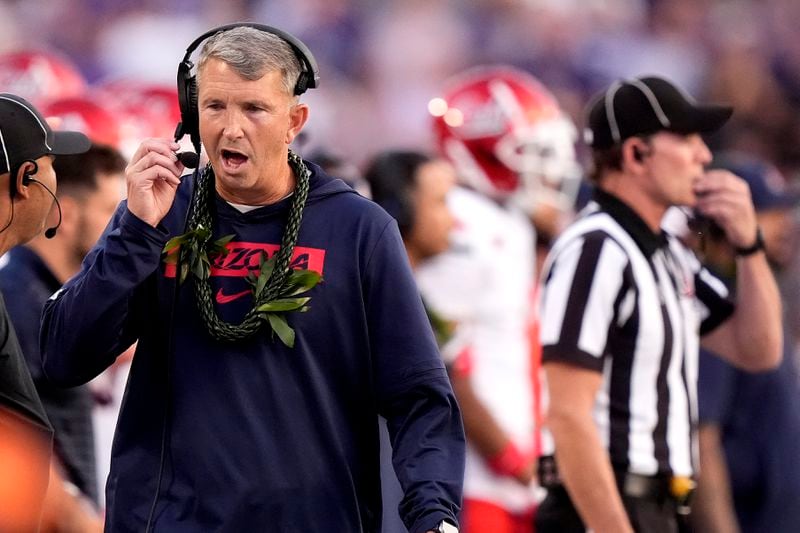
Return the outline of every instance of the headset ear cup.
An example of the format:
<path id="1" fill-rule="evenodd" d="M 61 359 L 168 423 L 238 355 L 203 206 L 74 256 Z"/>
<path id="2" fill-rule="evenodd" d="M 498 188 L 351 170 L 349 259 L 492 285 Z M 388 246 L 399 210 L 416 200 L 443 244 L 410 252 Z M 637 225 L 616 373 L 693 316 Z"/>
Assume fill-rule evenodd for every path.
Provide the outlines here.
<path id="1" fill-rule="evenodd" d="M 187 116 L 188 120 L 188 131 L 194 144 L 199 144 L 199 119 L 198 100 L 196 76 L 191 76 L 187 82 L 187 99 L 189 107 Z"/>
<path id="2" fill-rule="evenodd" d="M 297 80 L 294 91 L 294 95 L 300 95 L 307 91 L 309 81 L 308 76 L 306 72 L 301 72 Z"/>
<path id="3" fill-rule="evenodd" d="M 191 73 L 191 69 L 194 65 L 189 61 L 184 61 L 179 64 L 177 76 L 177 88 L 181 121 L 176 131 L 176 140 L 187 134 L 193 135 L 193 133 L 196 129 L 197 101 L 194 86 L 195 77 Z"/>

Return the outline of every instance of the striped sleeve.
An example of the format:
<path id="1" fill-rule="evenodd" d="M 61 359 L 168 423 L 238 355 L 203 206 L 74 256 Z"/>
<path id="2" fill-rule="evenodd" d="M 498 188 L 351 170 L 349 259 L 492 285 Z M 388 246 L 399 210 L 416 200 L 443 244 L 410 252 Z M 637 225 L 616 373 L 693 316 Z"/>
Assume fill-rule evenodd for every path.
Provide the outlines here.
<path id="1" fill-rule="evenodd" d="M 541 304 L 541 329 L 540 337 L 543 349 L 543 361 L 557 361 L 566 362 L 590 369 L 601 371 L 608 341 L 608 334 L 613 325 L 619 323 L 618 310 L 624 275 L 629 262 L 626 254 L 619 244 L 602 231 L 594 231 L 577 237 L 557 250 L 549 262 L 549 267 L 545 273 Z"/>
<path id="2" fill-rule="evenodd" d="M 705 267 L 701 267 L 695 275 L 695 289 L 697 297 L 703 308 L 701 314 L 702 320 L 700 330 L 701 335 L 705 335 L 713 330 L 726 320 L 733 314 L 735 307 L 730 297 L 727 287 Z"/>

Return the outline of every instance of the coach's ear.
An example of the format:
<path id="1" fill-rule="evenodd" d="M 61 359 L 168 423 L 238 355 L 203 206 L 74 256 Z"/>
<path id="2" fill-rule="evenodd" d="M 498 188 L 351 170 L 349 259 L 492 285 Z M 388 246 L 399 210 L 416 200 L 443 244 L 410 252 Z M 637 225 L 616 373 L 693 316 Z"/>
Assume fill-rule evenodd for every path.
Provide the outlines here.
<path id="1" fill-rule="evenodd" d="M 292 143 L 295 138 L 301 131 L 308 119 L 309 115 L 309 108 L 307 104 L 299 103 L 292 106 L 289 113 L 289 128 L 288 128 L 285 141 L 287 145 Z"/>

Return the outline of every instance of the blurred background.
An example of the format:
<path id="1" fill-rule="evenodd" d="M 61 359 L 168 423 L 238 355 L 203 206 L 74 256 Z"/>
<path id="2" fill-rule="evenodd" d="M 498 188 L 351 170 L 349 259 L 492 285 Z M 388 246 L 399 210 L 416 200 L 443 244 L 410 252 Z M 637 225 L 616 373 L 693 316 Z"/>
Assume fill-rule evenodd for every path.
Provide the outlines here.
<path id="1" fill-rule="evenodd" d="M 734 118 L 708 142 L 716 153 L 739 153 L 775 165 L 748 182 L 764 183 L 762 190 L 800 182 L 800 0 L 58 0 L 0 0 L 0 91 L 20 94 L 35 103 L 48 116 L 60 116 L 63 128 L 84 130 L 97 143 L 118 147 L 129 158 L 144 137 L 171 137 L 179 118 L 175 88 L 176 70 L 188 44 L 211 27 L 245 19 L 285 29 L 305 42 L 319 61 L 321 86 L 302 97 L 311 107 L 310 119 L 298 147 L 303 154 L 336 154 L 338 176 L 357 175 L 371 158 L 386 149 L 434 151 L 435 142 L 428 102 L 442 93 L 446 79 L 475 65 L 508 64 L 530 72 L 548 87 L 581 131 L 583 111 L 590 97 L 618 78 L 654 74 L 666 76 L 698 98 L 734 105 Z M 800 374 L 792 366 L 780 388 L 766 378 L 754 388 L 752 407 L 762 401 L 753 417 L 780 428 L 796 427 L 796 433 L 784 432 L 787 454 L 775 453 L 775 475 L 761 483 L 797 500 L 787 487 L 799 485 L 800 459 L 793 434 L 800 434 Z M 773 262 L 781 282 L 787 320 L 787 361 L 800 363 L 800 261 L 796 203 L 791 204 L 784 258 Z M 111 371 L 93 382 L 97 403 L 94 413 L 98 481 L 102 488 L 107 472 L 112 434 L 127 371 Z M 770 435 L 770 442 L 753 445 L 760 450 L 774 446 L 770 427 L 757 432 L 749 419 L 740 434 Z M 745 501 L 766 500 L 767 490 L 747 481 Z M 787 391 L 773 402 L 777 407 L 765 415 L 768 391 Z M 734 478 L 755 463 L 747 457 L 731 469 Z M 764 210 L 770 210 L 776 193 L 760 192 Z M 585 165 L 588 154 L 579 143 L 578 154 Z M 786 423 L 773 412 L 788 412 Z M 745 386 L 738 381 L 732 395 Z"/>
<path id="2" fill-rule="evenodd" d="M 653 73 L 667 76 L 697 96 L 729 102 L 737 108 L 734 119 L 714 145 L 742 149 L 773 161 L 793 180 L 800 170 L 800 48 L 795 29 L 800 25 L 800 2 L 789 0 L 230 0 L 3 0 L 0 4 L 0 52 L 36 49 L 58 54 L 75 67 L 85 85 L 99 94 L 111 92 L 117 100 L 132 82 L 174 85 L 176 68 L 189 42 L 212 26 L 247 19 L 287 29 L 307 43 L 321 65 L 321 87 L 305 98 L 313 106 L 306 141 L 310 147 L 329 147 L 358 166 L 376 151 L 387 147 L 430 148 L 432 139 L 426 103 L 441 90 L 443 80 L 471 65 L 504 62 L 530 71 L 548 86 L 581 127 L 581 112 L 590 95 L 617 77 Z M 35 83 L 51 75 L 44 66 L 16 75 L 4 67 L 0 87 L 34 98 Z M 84 90 L 79 79 L 50 84 L 50 98 Z M 154 111 L 135 104 L 142 113 Z"/>

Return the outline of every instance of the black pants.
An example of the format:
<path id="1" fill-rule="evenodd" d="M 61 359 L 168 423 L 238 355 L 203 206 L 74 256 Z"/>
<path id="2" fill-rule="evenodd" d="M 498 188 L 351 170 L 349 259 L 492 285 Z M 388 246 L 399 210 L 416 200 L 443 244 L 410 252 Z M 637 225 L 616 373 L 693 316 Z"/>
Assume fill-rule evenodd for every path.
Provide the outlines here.
<path id="1" fill-rule="evenodd" d="M 678 533 L 678 528 L 676 507 L 675 502 L 668 498 L 661 501 L 654 499 L 633 498 L 623 495 L 622 500 L 629 518 L 635 531 L 643 533 Z M 535 525 L 537 533 L 584 533 L 586 528 L 566 491 L 563 487 L 548 489 L 548 495 L 536 510 Z"/>

